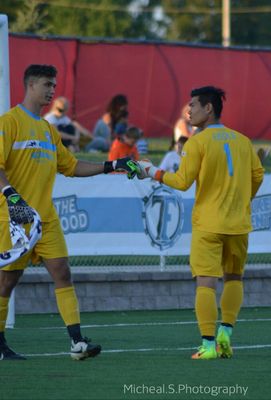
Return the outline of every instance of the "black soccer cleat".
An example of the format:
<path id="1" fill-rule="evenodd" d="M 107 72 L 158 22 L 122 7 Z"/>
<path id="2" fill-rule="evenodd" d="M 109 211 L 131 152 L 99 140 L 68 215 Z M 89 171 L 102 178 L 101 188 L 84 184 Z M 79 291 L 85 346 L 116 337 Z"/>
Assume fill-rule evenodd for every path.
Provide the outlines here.
<path id="1" fill-rule="evenodd" d="M 0 345 L 0 361 L 13 360 L 26 360 L 26 358 L 10 349 L 6 343 L 4 343 Z"/>
<path id="2" fill-rule="evenodd" d="M 101 351 L 101 346 L 96 344 L 91 343 L 91 340 L 87 338 L 83 338 L 79 341 L 75 343 L 72 339 L 71 350 L 71 358 L 74 360 L 83 360 L 89 357 L 96 357 Z"/>

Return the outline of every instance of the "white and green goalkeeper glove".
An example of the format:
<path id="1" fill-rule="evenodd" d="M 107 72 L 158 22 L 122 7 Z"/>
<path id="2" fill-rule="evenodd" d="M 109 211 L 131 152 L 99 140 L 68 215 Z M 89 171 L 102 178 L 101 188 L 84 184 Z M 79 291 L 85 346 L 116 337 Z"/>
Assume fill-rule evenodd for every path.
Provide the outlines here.
<path id="1" fill-rule="evenodd" d="M 150 178 L 155 179 L 156 175 L 159 170 L 158 168 L 153 165 L 151 161 L 147 159 L 143 159 L 143 160 L 137 162 L 138 165 L 140 169 L 140 171 L 137 175 L 138 179 L 144 179 L 149 177 Z"/>

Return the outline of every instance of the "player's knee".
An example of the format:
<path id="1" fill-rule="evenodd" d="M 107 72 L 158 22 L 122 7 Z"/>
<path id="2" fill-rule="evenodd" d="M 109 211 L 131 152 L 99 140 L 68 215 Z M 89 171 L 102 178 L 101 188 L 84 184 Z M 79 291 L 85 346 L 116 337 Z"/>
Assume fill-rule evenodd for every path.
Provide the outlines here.
<path id="1" fill-rule="evenodd" d="M 234 280 L 239 281 L 243 280 L 242 279 L 242 275 L 238 274 L 231 274 L 225 273 L 224 276 L 224 280 L 225 282 Z"/>
<path id="2" fill-rule="evenodd" d="M 196 279 L 197 283 L 197 287 L 209 287 L 215 289 L 216 289 L 218 279 L 217 277 L 205 276 L 197 276 Z"/>
<path id="3" fill-rule="evenodd" d="M 58 283 L 62 282 L 63 283 L 70 283 L 71 281 L 71 274 L 69 266 L 63 266 L 58 269 L 56 274 L 55 277 L 57 279 L 55 279 Z"/>

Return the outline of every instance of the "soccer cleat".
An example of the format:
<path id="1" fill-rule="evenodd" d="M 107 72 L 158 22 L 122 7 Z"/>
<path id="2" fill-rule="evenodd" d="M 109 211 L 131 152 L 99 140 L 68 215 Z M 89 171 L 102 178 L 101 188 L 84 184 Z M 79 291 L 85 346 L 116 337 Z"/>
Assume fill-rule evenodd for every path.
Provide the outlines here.
<path id="1" fill-rule="evenodd" d="M 215 341 L 209 341 L 205 339 L 203 339 L 202 345 L 199 347 L 197 352 L 190 357 L 193 359 L 202 359 L 204 360 L 215 359 L 217 358 L 217 354 L 215 345 Z"/>
<path id="2" fill-rule="evenodd" d="M 230 337 L 232 333 L 232 328 L 230 327 L 225 326 L 221 325 L 218 330 L 217 339 L 216 337 L 217 347 L 217 351 L 218 357 L 223 358 L 231 358 L 233 355 L 233 350 L 230 343 Z"/>
<path id="3" fill-rule="evenodd" d="M 26 360 L 26 358 L 10 349 L 6 343 L 6 342 L 0 345 L 0 361 L 13 360 Z"/>
<path id="4" fill-rule="evenodd" d="M 101 346 L 96 344 L 92 344 L 90 339 L 86 338 L 84 338 L 80 341 L 75 343 L 72 339 L 71 350 L 71 358 L 74 360 L 83 360 L 89 357 L 94 357 L 98 355 L 101 351 Z"/>

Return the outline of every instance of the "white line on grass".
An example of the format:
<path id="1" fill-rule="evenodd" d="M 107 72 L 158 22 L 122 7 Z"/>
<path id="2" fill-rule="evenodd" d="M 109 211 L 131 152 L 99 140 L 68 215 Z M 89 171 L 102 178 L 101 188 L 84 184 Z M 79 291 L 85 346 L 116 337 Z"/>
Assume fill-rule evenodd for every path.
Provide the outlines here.
<path id="1" fill-rule="evenodd" d="M 118 327 L 149 326 L 175 325 L 186 325 L 197 324 L 197 321 L 173 321 L 171 322 L 154 322 L 132 323 L 126 323 L 104 324 L 99 324 L 81 325 L 82 328 L 99 328 Z M 240 319 L 236 321 L 240 323 L 255 322 L 270 322 L 271 318 L 261 318 L 257 319 Z M 63 326 L 61 327 L 39 327 L 38 329 L 44 330 L 65 329 L 67 328 Z"/>
<path id="2" fill-rule="evenodd" d="M 149 352 L 182 351 L 189 351 L 194 350 L 197 348 L 195 347 L 179 347 L 175 348 L 149 348 L 127 349 L 113 349 L 103 350 L 102 353 L 123 353 L 134 352 L 138 353 L 143 352 Z M 260 349 L 271 348 L 271 344 L 265 344 L 261 345 L 249 345 L 237 346 L 233 346 L 233 348 L 237 350 L 241 350 Z M 51 353 L 29 354 L 24 354 L 24 356 L 29 357 L 48 357 L 65 356 L 71 354 L 67 352 L 59 352 L 57 353 Z"/>

